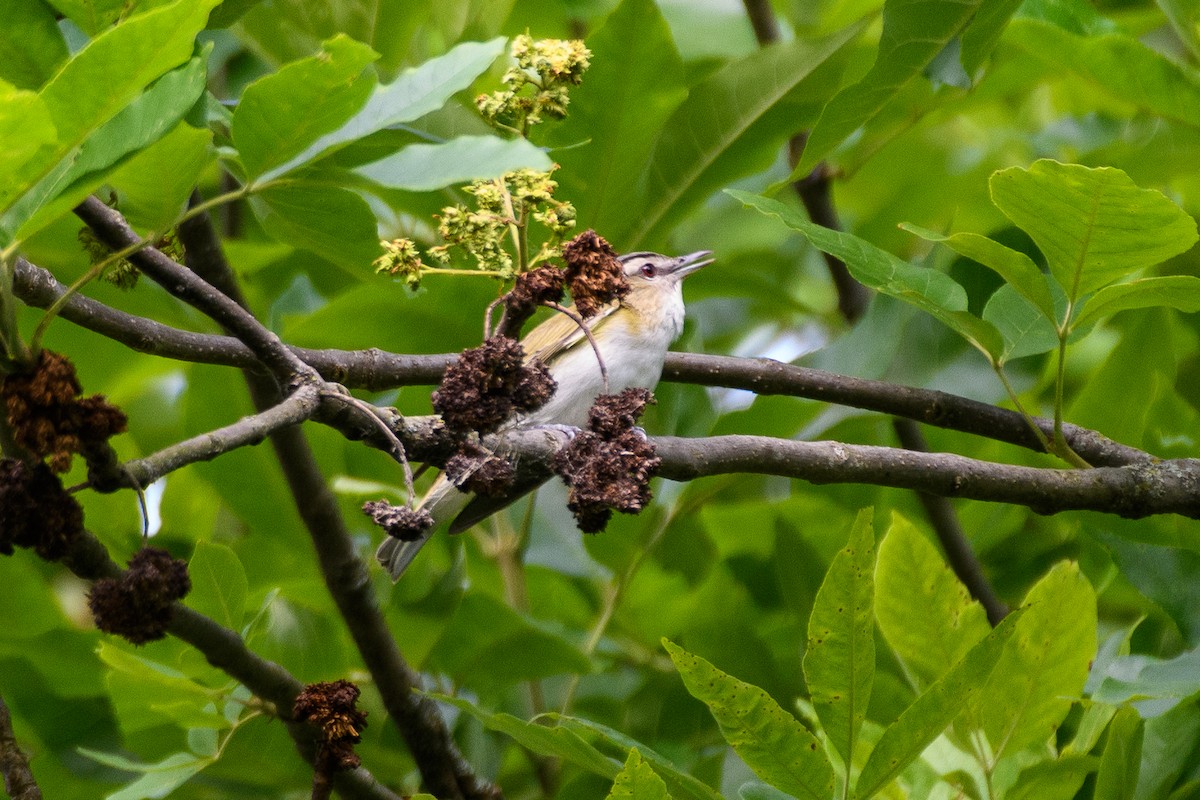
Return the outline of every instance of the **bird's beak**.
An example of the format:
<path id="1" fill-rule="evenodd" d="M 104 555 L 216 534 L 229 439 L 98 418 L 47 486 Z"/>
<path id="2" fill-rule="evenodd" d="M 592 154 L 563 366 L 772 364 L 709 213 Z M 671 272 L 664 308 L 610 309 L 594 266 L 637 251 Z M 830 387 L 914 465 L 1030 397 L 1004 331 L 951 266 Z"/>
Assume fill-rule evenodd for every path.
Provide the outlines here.
<path id="1" fill-rule="evenodd" d="M 716 259 L 710 258 L 713 254 L 712 251 L 705 250 L 678 257 L 675 261 L 671 273 L 674 278 L 681 279 L 687 275 L 700 269 L 712 263 Z"/>

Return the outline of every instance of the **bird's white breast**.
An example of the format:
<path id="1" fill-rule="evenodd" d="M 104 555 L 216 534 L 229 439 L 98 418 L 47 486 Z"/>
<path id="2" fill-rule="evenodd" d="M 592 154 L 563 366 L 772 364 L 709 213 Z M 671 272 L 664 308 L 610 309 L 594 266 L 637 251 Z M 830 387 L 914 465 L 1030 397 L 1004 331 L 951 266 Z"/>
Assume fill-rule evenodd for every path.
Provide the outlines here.
<path id="1" fill-rule="evenodd" d="M 657 322 L 648 324 L 645 316 L 624 308 L 602 323 L 595 334 L 608 374 L 608 393 L 617 393 L 626 388 L 638 387 L 652 389 L 658 383 L 669 346 L 682 331 L 684 312 L 681 296 L 677 296 L 677 302 L 669 302 L 664 314 L 657 315 Z M 526 418 L 524 424 L 558 424 L 584 427 L 587 422 L 588 412 L 597 395 L 606 391 L 595 353 L 590 345 L 585 342 L 554 359 L 551 370 L 559 388 L 546 405 Z"/>

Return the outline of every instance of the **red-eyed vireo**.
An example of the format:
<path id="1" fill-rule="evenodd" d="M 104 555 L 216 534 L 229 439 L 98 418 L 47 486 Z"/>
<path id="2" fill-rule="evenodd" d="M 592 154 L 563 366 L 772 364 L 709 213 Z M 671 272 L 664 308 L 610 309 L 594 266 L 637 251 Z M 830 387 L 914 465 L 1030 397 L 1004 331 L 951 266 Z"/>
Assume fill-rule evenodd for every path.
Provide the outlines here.
<path id="1" fill-rule="evenodd" d="M 682 332 L 685 311 L 682 293 L 682 279 L 712 262 L 710 251 L 700 251 L 676 258 L 649 252 L 636 252 L 619 257 L 631 291 L 586 321 L 607 370 L 607 388 L 595 352 L 577 322 L 559 313 L 537 326 L 522 341 L 527 361 L 535 359 L 546 365 L 557 384 L 557 391 L 543 407 L 529 414 L 513 418 L 507 427 L 546 425 L 585 426 L 591 406 L 600 393 L 617 393 L 627 388 L 654 388 L 660 379 L 668 347 Z M 388 536 L 377 550 L 377 557 L 394 581 L 398 579 L 438 527 L 450 520 L 450 533 L 460 532 L 520 498 L 520 493 L 473 503 L 474 495 L 459 490 L 441 474 L 418 505 L 431 513 L 435 524 L 412 542 Z"/>

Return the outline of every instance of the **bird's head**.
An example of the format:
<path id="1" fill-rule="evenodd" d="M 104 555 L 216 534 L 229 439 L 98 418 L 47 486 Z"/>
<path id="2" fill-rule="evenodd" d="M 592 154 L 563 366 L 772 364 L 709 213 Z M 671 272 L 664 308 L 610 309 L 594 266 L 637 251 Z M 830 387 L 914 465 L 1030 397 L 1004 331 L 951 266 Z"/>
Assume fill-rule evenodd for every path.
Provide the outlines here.
<path id="1" fill-rule="evenodd" d="M 713 262 L 711 251 L 698 251 L 684 256 L 672 257 L 650 252 L 636 252 L 623 255 L 619 257 L 624 269 L 624 273 L 634 291 L 657 288 L 664 290 L 678 286 L 687 275 Z"/>

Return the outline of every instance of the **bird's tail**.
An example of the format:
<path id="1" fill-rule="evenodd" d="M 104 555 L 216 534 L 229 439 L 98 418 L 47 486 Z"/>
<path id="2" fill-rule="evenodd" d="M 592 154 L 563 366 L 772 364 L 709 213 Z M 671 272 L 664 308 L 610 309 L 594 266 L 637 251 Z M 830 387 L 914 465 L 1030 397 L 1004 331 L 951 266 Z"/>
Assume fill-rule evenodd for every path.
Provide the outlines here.
<path id="1" fill-rule="evenodd" d="M 418 539 L 410 541 L 404 541 L 391 536 L 386 537 L 379 547 L 376 554 L 378 560 L 394 582 L 399 579 L 424 545 L 444 523 L 455 518 L 468 504 L 472 495 L 459 491 L 444 475 L 440 475 L 421 501 L 418 507 L 429 511 L 435 523 L 420 535 Z"/>

